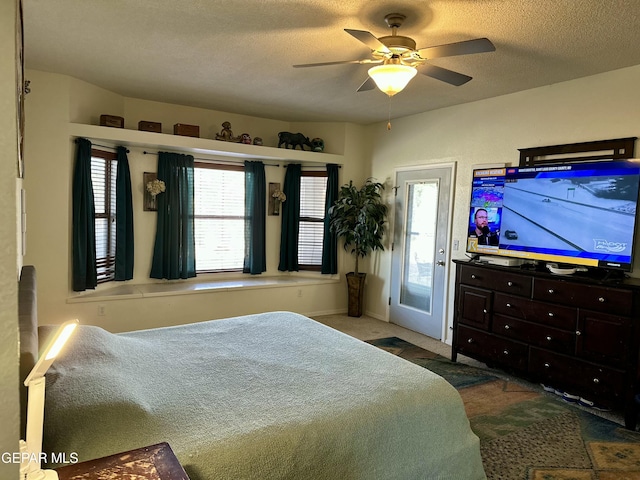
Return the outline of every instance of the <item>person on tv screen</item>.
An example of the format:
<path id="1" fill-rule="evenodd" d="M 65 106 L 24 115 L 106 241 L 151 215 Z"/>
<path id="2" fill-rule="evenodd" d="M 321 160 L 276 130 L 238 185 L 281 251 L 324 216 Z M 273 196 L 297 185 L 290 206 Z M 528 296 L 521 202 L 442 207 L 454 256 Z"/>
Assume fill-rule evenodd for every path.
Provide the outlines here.
<path id="1" fill-rule="evenodd" d="M 490 230 L 489 226 L 487 209 L 479 208 L 475 211 L 474 218 L 474 226 L 470 227 L 469 237 L 478 237 L 478 244 L 482 245 L 499 246 L 499 239 L 497 233 Z"/>

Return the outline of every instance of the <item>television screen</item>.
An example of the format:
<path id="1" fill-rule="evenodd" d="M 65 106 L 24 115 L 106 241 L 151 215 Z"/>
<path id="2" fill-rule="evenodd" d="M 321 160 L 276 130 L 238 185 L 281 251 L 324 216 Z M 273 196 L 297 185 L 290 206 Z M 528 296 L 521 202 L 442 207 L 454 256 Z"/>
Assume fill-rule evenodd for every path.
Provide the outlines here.
<path id="1" fill-rule="evenodd" d="M 640 174 L 640 163 L 632 160 L 620 161 L 608 161 L 474 170 L 472 191 L 468 221 L 467 253 L 490 254 L 587 266 L 631 270 Z"/>

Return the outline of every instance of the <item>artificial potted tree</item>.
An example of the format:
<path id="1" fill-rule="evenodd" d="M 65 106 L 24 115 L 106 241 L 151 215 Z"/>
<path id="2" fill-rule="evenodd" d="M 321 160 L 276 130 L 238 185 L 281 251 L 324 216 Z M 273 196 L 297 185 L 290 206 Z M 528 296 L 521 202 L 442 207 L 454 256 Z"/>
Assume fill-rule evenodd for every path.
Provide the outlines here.
<path id="1" fill-rule="evenodd" d="M 385 231 L 385 224 L 388 207 L 382 202 L 381 191 L 385 189 L 383 184 L 368 179 L 360 189 L 354 186 L 352 181 L 340 188 L 338 199 L 329 210 L 330 226 L 331 230 L 344 240 L 344 248 L 355 255 L 355 270 L 346 274 L 348 290 L 348 316 L 360 317 L 363 313 L 365 273 L 359 272 L 359 258 L 364 258 L 374 250 L 385 250 L 382 241 Z"/>

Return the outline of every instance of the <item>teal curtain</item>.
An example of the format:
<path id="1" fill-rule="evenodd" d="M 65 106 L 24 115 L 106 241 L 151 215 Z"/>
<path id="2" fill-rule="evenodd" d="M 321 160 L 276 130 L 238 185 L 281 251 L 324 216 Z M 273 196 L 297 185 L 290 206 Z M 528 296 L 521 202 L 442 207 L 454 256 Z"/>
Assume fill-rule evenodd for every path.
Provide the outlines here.
<path id="1" fill-rule="evenodd" d="M 266 222 L 266 185 L 264 163 L 259 161 L 246 161 L 244 165 L 245 169 L 245 255 L 243 273 L 260 274 L 266 270 L 266 232 L 265 228 Z"/>
<path id="2" fill-rule="evenodd" d="M 133 209 L 132 202 L 131 179 L 126 147 L 119 146 L 117 150 L 116 200 L 116 229 L 115 274 L 115 281 L 121 281 L 133 279 L 134 257 Z"/>
<path id="3" fill-rule="evenodd" d="M 72 282 L 74 291 L 82 291 L 95 288 L 97 284 L 96 253 L 95 224 L 95 209 L 91 171 L 91 142 L 84 138 L 78 138 L 76 142 L 77 146 L 72 189 L 72 258 L 73 267 Z"/>
<path id="4" fill-rule="evenodd" d="M 194 156 L 174 153 L 159 152 L 157 178 L 165 183 L 165 191 L 157 196 L 158 210 L 156 234 L 150 278 L 177 279 L 183 279 L 196 276 L 194 224 Z"/>
<path id="5" fill-rule="evenodd" d="M 339 166 L 335 164 L 327 164 L 327 185 L 325 203 L 325 211 L 323 235 L 323 242 L 321 274 L 334 274 L 338 273 L 337 260 L 337 233 L 330 230 L 330 219 L 328 213 L 329 208 L 338 200 L 339 185 L 338 174 Z"/>
<path id="6" fill-rule="evenodd" d="M 286 196 L 286 200 L 282 204 L 281 211 L 282 215 L 281 228 L 280 257 L 278 270 L 283 271 L 298 271 L 298 245 L 300 202 L 300 188 L 301 168 L 301 164 L 288 164 L 284 182 L 283 192 Z"/>

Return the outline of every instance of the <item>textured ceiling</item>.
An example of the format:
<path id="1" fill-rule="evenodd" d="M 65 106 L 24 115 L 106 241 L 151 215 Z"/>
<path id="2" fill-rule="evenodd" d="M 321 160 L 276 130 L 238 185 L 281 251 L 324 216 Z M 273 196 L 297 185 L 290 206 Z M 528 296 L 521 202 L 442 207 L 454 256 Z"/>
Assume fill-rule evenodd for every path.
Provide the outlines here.
<path id="1" fill-rule="evenodd" d="M 23 0 L 26 67 L 73 76 L 125 96 L 289 121 L 345 121 L 365 124 L 386 120 L 390 110 L 393 118 L 519 91 L 640 64 L 640 0 L 412 0 L 392 1 L 350 0 L 171 0 Z M 342 29 L 368 30 L 377 37 L 391 34 L 383 17 L 396 11 L 408 17 L 398 33 L 415 39 L 419 48 L 487 36 L 496 46 L 495 52 L 435 59 L 431 63 L 472 76 L 472 81 L 458 88 L 419 74 L 407 88 L 391 100 L 378 90 L 355 93 L 367 76 L 367 66 L 354 64 L 294 69 L 293 64 L 369 58 L 370 50 Z"/>

